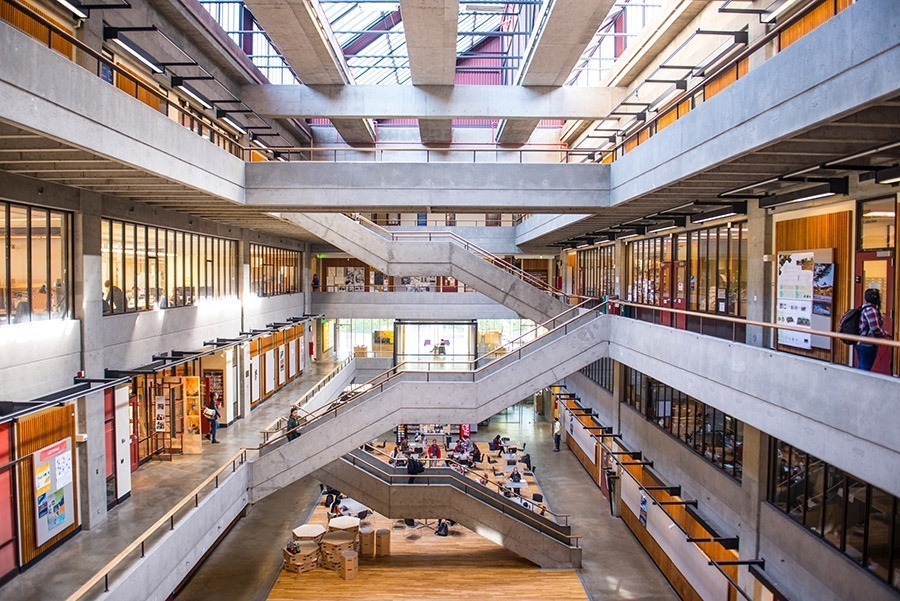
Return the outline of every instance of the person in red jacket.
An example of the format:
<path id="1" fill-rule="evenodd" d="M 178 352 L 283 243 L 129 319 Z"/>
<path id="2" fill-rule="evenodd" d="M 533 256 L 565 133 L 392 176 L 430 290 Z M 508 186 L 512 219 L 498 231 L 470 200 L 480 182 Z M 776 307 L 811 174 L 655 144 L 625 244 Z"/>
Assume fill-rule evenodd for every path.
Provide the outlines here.
<path id="1" fill-rule="evenodd" d="M 441 459 L 441 449 L 436 440 L 437 439 L 433 439 L 431 444 L 428 448 L 428 457 L 434 459 Z"/>

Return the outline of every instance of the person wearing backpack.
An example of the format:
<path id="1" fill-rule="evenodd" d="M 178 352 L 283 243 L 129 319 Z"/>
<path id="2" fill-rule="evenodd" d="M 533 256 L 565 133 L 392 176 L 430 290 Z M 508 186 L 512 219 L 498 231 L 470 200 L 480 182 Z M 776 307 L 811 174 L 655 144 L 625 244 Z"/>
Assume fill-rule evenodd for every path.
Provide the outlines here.
<path id="1" fill-rule="evenodd" d="M 860 309 L 859 324 L 859 336 L 879 338 L 890 338 L 889 334 L 882 329 L 882 315 L 880 311 L 881 297 L 879 290 L 871 288 L 865 291 L 864 296 L 865 301 Z M 878 353 L 878 346 L 874 344 L 862 343 L 856 343 L 858 369 L 871 371 Z"/>

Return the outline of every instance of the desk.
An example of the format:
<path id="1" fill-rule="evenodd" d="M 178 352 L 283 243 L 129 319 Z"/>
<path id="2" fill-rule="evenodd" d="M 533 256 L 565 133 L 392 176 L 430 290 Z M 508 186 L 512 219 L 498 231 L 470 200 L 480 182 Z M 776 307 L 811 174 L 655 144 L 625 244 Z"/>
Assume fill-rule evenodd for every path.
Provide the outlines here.
<path id="1" fill-rule="evenodd" d="M 358 531 L 360 521 L 359 518 L 347 516 L 340 516 L 331 519 L 329 522 L 329 530 L 332 534 L 335 531 L 350 531 L 354 532 Z"/>
<path id="2" fill-rule="evenodd" d="M 518 453 L 501 453 L 500 455 L 500 459 L 505 460 L 517 460 L 517 462 L 519 458 Z"/>
<path id="3" fill-rule="evenodd" d="M 462 453 L 450 453 L 451 458 L 460 462 L 465 462 L 470 460 L 470 454 L 466 452 Z"/>
<path id="4" fill-rule="evenodd" d="M 516 490 L 520 492 L 524 489 L 527 488 L 527 484 L 524 480 L 519 482 L 515 482 L 511 480 L 507 480 L 505 485 L 508 488 Z"/>

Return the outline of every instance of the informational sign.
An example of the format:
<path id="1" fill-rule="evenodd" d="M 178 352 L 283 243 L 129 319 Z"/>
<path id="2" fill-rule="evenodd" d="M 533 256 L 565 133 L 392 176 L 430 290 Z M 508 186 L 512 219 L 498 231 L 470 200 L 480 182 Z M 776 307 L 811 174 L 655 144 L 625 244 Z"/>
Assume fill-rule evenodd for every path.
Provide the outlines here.
<path id="1" fill-rule="evenodd" d="M 37 546 L 42 545 L 74 523 L 77 509 L 74 503 L 74 471 L 71 438 L 66 438 L 33 453 L 33 461 L 36 513 L 36 524 Z"/>
<path id="2" fill-rule="evenodd" d="M 471 433 L 471 425 L 466 423 L 460 425 L 460 438 L 466 438 L 470 437 Z"/>
<path id="3" fill-rule="evenodd" d="M 320 343 L 323 353 L 331 349 L 333 345 L 333 328 L 334 320 L 324 319 L 322 322 L 322 339 Z"/>
<path id="4" fill-rule="evenodd" d="M 166 396 L 154 396 L 154 412 L 155 417 L 154 424 L 154 431 L 157 432 L 162 433 L 167 431 L 166 424 L 166 405 L 167 403 Z"/>
<path id="5" fill-rule="evenodd" d="M 820 249 L 778 253 L 777 280 L 776 321 L 777 325 L 806 329 L 810 332 L 778 330 L 778 342 L 783 345 L 806 349 L 817 348 L 830 348 L 830 341 L 827 337 L 815 336 L 814 331 L 832 331 L 832 302 L 834 291 L 834 268 L 831 249 Z"/>
<path id="6" fill-rule="evenodd" d="M 278 361 L 279 383 L 283 385 L 286 381 L 286 348 L 284 344 L 278 348 Z"/>

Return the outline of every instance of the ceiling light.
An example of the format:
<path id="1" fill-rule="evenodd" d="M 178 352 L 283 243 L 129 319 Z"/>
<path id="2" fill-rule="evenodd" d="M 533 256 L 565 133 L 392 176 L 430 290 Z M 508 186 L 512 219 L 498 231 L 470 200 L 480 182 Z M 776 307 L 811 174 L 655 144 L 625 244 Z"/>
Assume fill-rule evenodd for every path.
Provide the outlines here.
<path id="1" fill-rule="evenodd" d="M 216 118 L 220 120 L 243 135 L 245 135 L 249 132 L 244 128 L 244 126 L 235 121 L 233 118 L 228 115 L 228 111 L 220 110 L 216 110 Z"/>
<path id="2" fill-rule="evenodd" d="M 805 201 L 833 196 L 837 194 L 848 194 L 848 183 L 846 178 L 839 178 L 814 186 L 780 194 L 776 194 L 768 196 L 760 200 L 759 204 L 759 208 L 771 208 L 779 205 Z"/>
<path id="3" fill-rule="evenodd" d="M 825 167 L 838 166 L 849 161 L 879 153 L 900 146 L 900 142 L 894 142 L 879 146 L 873 149 L 866 150 L 825 163 Z"/>
<path id="4" fill-rule="evenodd" d="M 897 215 L 892 211 L 868 211 L 863 213 L 863 218 L 890 218 L 892 219 Z"/>
<path id="5" fill-rule="evenodd" d="M 788 9 L 795 5 L 797 0 L 785 0 L 779 7 L 772 11 L 768 11 L 760 20 L 764 23 L 771 23 L 776 21 L 778 17 Z"/>
<path id="6" fill-rule="evenodd" d="M 269 150 L 269 147 L 267 145 L 257 138 L 253 137 L 252 139 L 251 137 L 251 143 L 262 149 L 267 150 Z"/>
<path id="7" fill-rule="evenodd" d="M 89 15 L 80 7 L 80 3 L 71 3 L 66 0 L 57 0 L 58 3 L 69 10 L 77 17 L 80 19 L 88 19 Z"/>
<path id="8" fill-rule="evenodd" d="M 900 183 L 900 166 L 896 166 L 891 168 L 880 170 L 876 173 L 876 182 L 880 184 L 893 184 Z"/>
<path id="9" fill-rule="evenodd" d="M 104 25 L 103 34 L 104 41 L 112 41 L 140 62 L 158 74 L 163 73 L 164 68 L 157 60 L 135 43 L 121 36 L 122 31 L 156 31 L 156 26 L 144 27 L 117 28 Z"/>
<path id="10" fill-rule="evenodd" d="M 659 226 L 653 229 L 649 229 L 647 233 L 657 233 L 669 230 L 676 229 L 677 226 L 673 225 L 662 225 L 664 226 Z"/>
<path id="11" fill-rule="evenodd" d="M 184 80 L 188 78 L 180 77 L 172 77 L 172 86 L 191 98 L 198 103 L 204 108 L 208 110 L 213 109 L 208 99 Z"/>
<path id="12" fill-rule="evenodd" d="M 734 216 L 746 213 L 747 204 L 745 201 L 732 203 L 714 210 L 705 212 L 691 218 L 691 224 L 698 224 Z"/>

